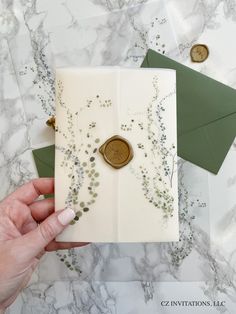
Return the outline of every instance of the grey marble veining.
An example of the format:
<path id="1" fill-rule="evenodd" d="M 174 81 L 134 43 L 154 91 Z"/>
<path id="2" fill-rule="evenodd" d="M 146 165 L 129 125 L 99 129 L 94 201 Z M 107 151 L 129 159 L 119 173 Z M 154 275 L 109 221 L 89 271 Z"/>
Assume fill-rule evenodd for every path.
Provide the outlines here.
<path id="1" fill-rule="evenodd" d="M 47 117 L 54 112 L 54 66 L 109 65 L 139 66 L 148 48 L 161 52 L 234 87 L 236 87 L 234 56 L 236 52 L 236 46 L 228 34 L 236 29 L 236 1 L 204 0 L 175 0 L 163 1 L 123 0 L 119 1 L 87 0 L 82 3 L 74 0 L 52 1 L 2 0 L 0 6 L 0 139 L 1 146 L 0 159 L 0 172 L 3 179 L 0 192 L 2 198 L 22 183 L 37 175 L 31 152 L 33 148 L 53 143 L 54 137 L 53 131 L 44 126 Z M 211 307 L 211 312 L 234 313 L 236 293 L 235 289 L 236 281 L 235 212 L 236 202 L 235 198 L 236 172 L 234 165 L 236 154 L 235 143 L 230 151 L 218 176 L 214 176 L 187 162 L 179 160 L 180 243 L 142 244 L 92 244 L 84 248 L 54 253 L 45 256 L 29 284 L 7 313 L 116 313 L 120 314 L 167 313 L 209 313 L 209 307 L 163 307 L 160 302 L 164 300 L 206 300 L 210 301 L 225 300 L 226 304 L 222 306 Z M 207 62 L 200 65 L 192 64 L 189 60 L 189 50 L 196 41 L 207 42 L 210 46 L 211 55 Z"/>
<path id="2" fill-rule="evenodd" d="M 136 5 L 143 4 L 148 2 L 148 0 L 117 0 L 119 1 L 110 0 L 106 1 L 108 0 L 99 1 L 101 0 L 93 0 L 92 2 L 95 4 L 100 6 L 104 8 L 109 11 L 117 10 L 122 9 L 126 7 L 134 6 Z"/>
<path id="3" fill-rule="evenodd" d="M 0 68 L 0 82 L 1 86 L 0 97 L 1 106 L 0 109 L 1 131 L 0 140 L 1 148 L 0 157 L 1 163 L 0 167 L 1 177 L 4 178 L 1 187 L 1 197 L 5 196 L 14 189 L 28 180 L 32 178 L 35 174 L 33 170 L 35 166 L 29 165 L 33 162 L 28 157 L 31 151 L 26 119 L 21 100 L 13 66 L 11 60 L 8 44 L 6 40 L 2 39 L 0 42 L 1 47 L 0 54 L 1 63 Z"/>

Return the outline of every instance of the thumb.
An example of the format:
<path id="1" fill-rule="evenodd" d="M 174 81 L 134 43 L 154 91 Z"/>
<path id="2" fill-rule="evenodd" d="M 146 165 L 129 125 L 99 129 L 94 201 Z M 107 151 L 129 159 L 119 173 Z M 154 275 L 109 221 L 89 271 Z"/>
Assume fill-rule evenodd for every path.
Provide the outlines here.
<path id="1" fill-rule="evenodd" d="M 18 238 L 24 246 L 24 256 L 27 260 L 36 256 L 58 235 L 62 232 L 65 228 L 75 217 L 75 213 L 73 209 L 68 208 L 61 211 L 56 212 L 52 214 L 40 224 L 37 228 L 26 234 L 20 238 Z"/>

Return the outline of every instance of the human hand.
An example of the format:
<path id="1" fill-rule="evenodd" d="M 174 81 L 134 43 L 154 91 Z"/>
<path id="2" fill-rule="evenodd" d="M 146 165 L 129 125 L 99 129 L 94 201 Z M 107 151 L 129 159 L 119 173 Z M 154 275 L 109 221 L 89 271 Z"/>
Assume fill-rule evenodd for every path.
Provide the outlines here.
<path id="1" fill-rule="evenodd" d="M 52 251 L 60 249 L 66 249 L 85 245 L 87 243 L 77 243 L 55 242 L 55 237 L 64 230 L 64 228 L 74 219 L 75 215 L 73 209 L 68 209 L 54 212 L 54 200 L 50 199 L 36 200 L 40 195 L 53 193 L 54 189 L 54 178 L 43 178 L 36 179 L 22 186 L 3 200 L 0 204 L 0 313 L 3 313 L 6 308 L 14 301 L 19 293 L 27 284 L 42 255 L 47 251 Z"/>

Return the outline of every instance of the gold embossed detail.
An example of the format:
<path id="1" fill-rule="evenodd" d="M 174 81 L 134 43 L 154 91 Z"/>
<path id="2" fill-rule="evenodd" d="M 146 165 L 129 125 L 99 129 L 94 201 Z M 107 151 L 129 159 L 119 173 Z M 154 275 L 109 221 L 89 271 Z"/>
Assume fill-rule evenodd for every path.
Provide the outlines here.
<path id="1" fill-rule="evenodd" d="M 191 60 L 194 62 L 201 62 L 205 61 L 208 57 L 209 53 L 209 50 L 207 46 L 203 44 L 197 44 L 192 47 L 190 52 Z"/>
<path id="2" fill-rule="evenodd" d="M 103 156 L 104 160 L 113 167 L 117 169 L 118 169 L 125 166 L 126 165 L 132 160 L 133 156 L 133 150 L 129 142 L 125 139 L 117 135 L 116 135 L 107 140 L 100 148 L 99 151 Z"/>

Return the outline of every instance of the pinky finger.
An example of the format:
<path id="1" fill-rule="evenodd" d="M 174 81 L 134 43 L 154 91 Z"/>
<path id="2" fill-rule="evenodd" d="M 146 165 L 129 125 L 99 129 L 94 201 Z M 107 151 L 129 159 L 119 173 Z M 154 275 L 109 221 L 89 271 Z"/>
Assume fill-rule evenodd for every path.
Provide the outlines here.
<path id="1" fill-rule="evenodd" d="M 82 247 L 87 245 L 91 243 L 87 242 L 56 242 L 55 240 L 51 242 L 50 242 L 45 249 L 45 250 L 49 252 L 52 251 L 68 249 L 79 247 Z"/>

